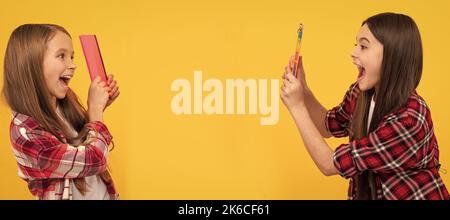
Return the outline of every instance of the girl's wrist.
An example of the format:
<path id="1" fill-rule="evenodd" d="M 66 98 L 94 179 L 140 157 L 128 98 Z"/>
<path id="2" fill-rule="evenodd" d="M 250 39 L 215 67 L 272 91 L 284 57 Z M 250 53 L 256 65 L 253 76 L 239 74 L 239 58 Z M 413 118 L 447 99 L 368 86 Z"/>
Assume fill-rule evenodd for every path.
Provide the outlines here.
<path id="1" fill-rule="evenodd" d="M 89 122 L 92 122 L 99 121 L 103 122 L 103 110 L 98 108 L 93 107 L 89 107 L 88 110 Z"/>
<path id="2" fill-rule="evenodd" d="M 289 108 L 291 113 L 296 112 L 302 111 L 306 111 L 307 109 L 306 105 L 304 101 L 300 101 L 296 103 L 294 104 L 296 105 L 293 105 Z"/>
<path id="3" fill-rule="evenodd" d="M 100 121 L 98 122 L 103 122 L 103 117 L 101 116 L 91 116 L 90 114 L 89 118 L 89 122 L 95 122 Z"/>
<path id="4" fill-rule="evenodd" d="M 294 121 L 297 121 L 304 116 L 301 116 L 306 113 L 307 113 L 307 109 L 305 104 L 299 103 L 290 108 L 289 111 L 291 115 L 294 119 Z"/>
<path id="5" fill-rule="evenodd" d="M 305 86 L 304 89 L 305 93 L 304 91 L 305 95 L 305 97 L 309 97 L 313 96 L 313 94 L 309 87 L 307 86 Z"/>
<path id="6" fill-rule="evenodd" d="M 294 107 L 298 110 L 303 111 L 303 110 L 307 110 L 307 109 L 306 105 L 304 101 L 301 101 L 297 103 Z"/>

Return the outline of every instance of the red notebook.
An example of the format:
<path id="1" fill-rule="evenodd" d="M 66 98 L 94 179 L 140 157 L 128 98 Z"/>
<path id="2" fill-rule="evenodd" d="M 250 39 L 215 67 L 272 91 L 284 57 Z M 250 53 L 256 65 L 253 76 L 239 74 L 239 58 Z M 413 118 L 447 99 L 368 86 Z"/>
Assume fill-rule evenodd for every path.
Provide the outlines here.
<path id="1" fill-rule="evenodd" d="M 108 79 L 106 73 L 104 65 L 98 44 L 97 40 L 95 35 L 79 35 L 80 39 L 87 65 L 91 80 L 95 79 L 96 76 L 100 76 L 102 80 L 106 83 L 107 83 Z"/>

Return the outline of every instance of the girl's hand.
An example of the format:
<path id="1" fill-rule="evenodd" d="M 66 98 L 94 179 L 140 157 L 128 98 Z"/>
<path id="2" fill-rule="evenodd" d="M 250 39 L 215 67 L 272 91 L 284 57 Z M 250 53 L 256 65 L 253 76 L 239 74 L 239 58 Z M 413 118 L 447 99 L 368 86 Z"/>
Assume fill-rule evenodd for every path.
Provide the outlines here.
<path id="1" fill-rule="evenodd" d="M 297 68 L 298 78 L 297 78 L 292 74 L 293 64 L 293 57 L 291 57 L 289 65 L 285 67 L 285 72 L 282 77 L 283 81 L 281 89 L 281 98 L 286 107 L 290 110 L 300 105 L 304 105 L 305 94 L 307 91 L 306 81 L 303 76 L 305 76 L 302 64 L 302 57 L 299 57 L 298 62 Z"/>
<path id="2" fill-rule="evenodd" d="M 92 121 L 103 121 L 103 112 L 106 106 L 109 96 L 105 82 L 101 81 L 101 79 L 98 75 L 91 83 L 89 90 L 88 99 L 88 108 L 89 120 Z"/>
<path id="3" fill-rule="evenodd" d="M 109 98 L 106 104 L 106 108 L 107 107 L 113 103 L 117 98 L 120 94 L 119 88 L 116 80 L 113 80 L 114 76 L 111 74 L 109 75 L 108 76 L 108 87 Z"/>
<path id="4" fill-rule="evenodd" d="M 302 56 L 300 56 L 297 61 L 297 69 L 296 74 L 297 72 L 297 77 L 307 90 L 309 89 L 306 82 L 306 75 L 303 66 L 302 60 Z M 294 61 L 295 57 L 293 56 L 291 56 L 290 60 L 289 65 L 292 71 L 294 67 Z"/>

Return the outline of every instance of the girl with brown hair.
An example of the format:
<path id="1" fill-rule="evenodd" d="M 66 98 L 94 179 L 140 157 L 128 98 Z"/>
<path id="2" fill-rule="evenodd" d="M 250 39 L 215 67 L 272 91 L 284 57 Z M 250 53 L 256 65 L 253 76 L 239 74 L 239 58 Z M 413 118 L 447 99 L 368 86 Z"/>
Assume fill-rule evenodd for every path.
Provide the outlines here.
<path id="1" fill-rule="evenodd" d="M 301 57 L 298 61 L 299 78 L 292 76 L 293 58 L 285 69 L 281 91 L 281 98 L 293 117 L 308 152 L 317 166 L 323 174 L 328 176 L 338 174 L 350 180 L 348 199 L 400 199 L 404 200 L 415 199 L 450 199 L 449 194 L 439 174 L 440 167 L 438 145 L 434 133 L 430 110 L 423 99 L 416 91 L 420 81 L 422 72 L 422 45 L 419 31 L 413 19 L 406 15 L 391 13 L 382 13 L 371 17 L 363 22 L 357 37 L 357 42 L 351 56 L 359 72 L 356 82 L 351 85 L 341 104 L 327 111 L 315 97 L 307 85 Z M 340 137 L 349 136 L 350 142 L 340 145 L 334 152 L 323 139 L 331 136 Z"/>
<path id="2" fill-rule="evenodd" d="M 73 91 L 69 88 L 69 83 L 74 74 L 76 67 L 73 61 L 74 53 L 71 36 L 63 27 L 51 24 L 26 24 L 18 27 L 12 33 L 7 46 L 4 62 L 4 76 L 3 95 L 13 112 L 13 116 L 10 127 L 10 137 L 12 148 L 18 164 L 20 177 L 27 181 L 30 192 L 38 199 L 117 199 L 118 196 L 111 177 L 107 169 L 109 146 L 112 141 L 112 137 L 103 121 L 103 112 L 120 94 L 116 81 L 109 75 L 108 85 L 97 78 L 90 84 L 88 99 L 88 110 L 84 108 Z"/>

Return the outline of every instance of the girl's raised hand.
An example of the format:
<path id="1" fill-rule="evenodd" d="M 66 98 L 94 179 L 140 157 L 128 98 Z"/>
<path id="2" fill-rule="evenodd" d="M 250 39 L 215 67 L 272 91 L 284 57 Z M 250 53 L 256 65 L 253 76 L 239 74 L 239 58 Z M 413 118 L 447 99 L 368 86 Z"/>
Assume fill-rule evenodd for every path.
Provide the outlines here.
<path id="1" fill-rule="evenodd" d="M 281 98 L 283 102 L 289 110 L 299 104 L 304 104 L 304 100 L 306 89 L 306 84 L 304 80 L 304 73 L 301 61 L 301 57 L 299 57 L 299 62 L 297 67 L 298 73 L 298 79 L 292 73 L 293 65 L 294 67 L 293 57 L 291 57 L 289 65 L 285 67 L 285 72 L 282 76 L 283 80 L 281 90 Z"/>
<path id="2" fill-rule="evenodd" d="M 303 66 L 302 60 L 302 56 L 299 56 L 297 60 L 297 69 L 296 71 L 297 75 L 297 79 L 299 79 L 302 84 L 304 84 L 305 87 L 308 88 L 307 86 L 306 79 L 306 75 Z M 291 56 L 289 64 L 289 68 L 290 67 L 292 72 L 293 72 L 294 66 L 294 62 L 295 56 Z"/>
<path id="3" fill-rule="evenodd" d="M 88 99 L 88 112 L 90 121 L 102 121 L 103 119 L 103 112 L 106 106 L 109 96 L 105 81 L 104 83 L 98 75 L 91 83 L 89 90 Z"/>

